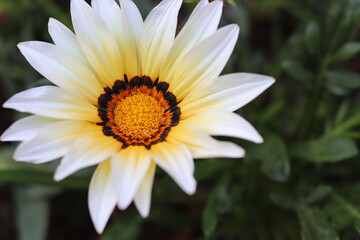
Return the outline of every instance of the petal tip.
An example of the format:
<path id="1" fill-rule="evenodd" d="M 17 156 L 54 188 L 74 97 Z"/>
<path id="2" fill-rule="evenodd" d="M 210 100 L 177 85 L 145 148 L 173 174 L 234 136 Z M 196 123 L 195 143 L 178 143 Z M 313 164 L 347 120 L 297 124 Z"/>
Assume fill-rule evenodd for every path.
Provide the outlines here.
<path id="1" fill-rule="evenodd" d="M 2 104 L 2 106 L 3 108 L 12 109 L 14 108 L 13 99 L 13 97 L 10 98 Z"/>
<path id="2" fill-rule="evenodd" d="M 98 228 L 94 225 L 96 231 L 98 235 L 101 235 L 103 232 L 104 231 L 104 227 L 102 228 Z"/>
<path id="3" fill-rule="evenodd" d="M 37 42 L 35 41 L 24 41 L 26 42 L 21 42 L 17 44 L 18 49 L 20 50 L 23 55 L 26 55 L 24 54 L 28 53 L 29 50 L 31 50 L 31 48 L 34 42 Z"/>
<path id="4" fill-rule="evenodd" d="M 129 202 L 129 200 L 123 201 L 125 200 L 120 200 L 120 198 L 117 204 L 117 205 L 120 210 L 124 210 L 128 208 L 128 207 L 131 203 L 131 199 Z"/>
<path id="5" fill-rule="evenodd" d="M 24 45 L 25 42 L 20 42 L 19 44 L 18 42 L 16 46 L 19 47 L 17 48 L 21 50 L 21 49 Z"/>
<path id="6" fill-rule="evenodd" d="M 13 155 L 13 159 L 18 162 L 26 162 L 30 160 L 28 157 L 25 157 L 28 155 L 26 150 L 25 152 L 22 148 L 23 145 L 21 143 L 20 146 L 17 147 Z"/>
<path id="7" fill-rule="evenodd" d="M 55 28 L 56 28 L 56 24 L 57 24 L 60 22 L 54 18 L 50 17 L 48 21 L 48 27 L 49 31 L 50 31 Z"/>
<path id="8" fill-rule="evenodd" d="M 275 78 L 271 77 L 268 77 L 267 82 L 269 85 L 270 86 L 275 83 L 276 79 L 275 81 Z"/>
<path id="9" fill-rule="evenodd" d="M 68 174 L 65 172 L 63 166 L 60 164 L 57 168 L 54 175 L 54 180 L 57 182 L 61 181 L 66 178 Z"/>
<path id="10" fill-rule="evenodd" d="M 189 183 L 187 186 L 183 186 L 182 188 L 185 193 L 189 195 L 191 195 L 195 194 L 196 190 L 197 184 L 196 180 L 193 177 L 190 185 Z"/>
<path id="11" fill-rule="evenodd" d="M 272 80 L 270 82 L 270 86 L 276 82 L 276 81 L 273 77 Z"/>
<path id="12" fill-rule="evenodd" d="M 83 0 L 71 0 L 70 5 L 71 16 L 73 17 L 73 14 L 75 14 L 75 12 L 73 12 L 74 10 L 78 11 L 80 9 L 85 5 L 83 4 L 88 4 Z"/>
<path id="13" fill-rule="evenodd" d="M 49 16 L 48 25 L 49 25 L 53 24 L 55 20 L 54 18 L 50 17 Z"/>
<path id="14" fill-rule="evenodd" d="M 229 157 L 236 158 L 243 158 L 245 155 L 245 150 L 242 148 L 236 145 L 236 148 L 234 148 L 230 151 L 232 151 L 232 156 Z"/>
<path id="15" fill-rule="evenodd" d="M 7 130 L 2 133 L 4 134 L 1 134 L 0 139 L 0 141 L 5 142 L 9 141 L 13 141 L 11 137 L 11 133 L 10 135 Z"/>
<path id="16" fill-rule="evenodd" d="M 97 217 L 92 217 L 92 221 L 95 229 L 97 233 L 97 234 L 101 235 L 104 231 L 106 224 L 106 222 L 104 223 L 101 218 L 102 217 L 95 218 Z"/>
<path id="17" fill-rule="evenodd" d="M 251 134 L 251 138 L 249 138 L 250 141 L 254 143 L 259 144 L 263 143 L 264 141 L 263 137 L 255 130 L 257 132 L 253 132 L 253 134 Z"/>
<path id="18" fill-rule="evenodd" d="M 194 195 L 196 191 L 196 183 L 193 185 L 195 186 L 189 189 L 187 189 L 186 193 L 189 195 Z"/>
<path id="19" fill-rule="evenodd" d="M 223 1 L 221 0 L 216 0 L 212 2 L 214 3 L 213 4 L 217 7 L 221 7 L 222 9 L 223 5 Z"/>
<path id="20" fill-rule="evenodd" d="M 142 209 L 138 209 L 139 213 L 140 214 L 142 218 L 147 218 L 149 215 L 149 209 L 144 209 L 146 210 Z"/>
<path id="21" fill-rule="evenodd" d="M 259 135 L 258 139 L 255 140 L 254 143 L 261 144 L 264 142 L 264 139 Z"/>
<path id="22" fill-rule="evenodd" d="M 25 152 L 25 155 L 22 151 L 21 155 L 19 152 L 15 151 L 15 153 L 13 155 L 13 159 L 17 162 L 31 163 L 35 163 L 37 159 L 29 158 Z"/>
<path id="23" fill-rule="evenodd" d="M 92 214 L 91 213 L 91 218 L 95 229 L 97 233 L 97 234 L 101 235 L 103 233 L 106 226 L 107 221 L 104 221 L 104 218 L 101 216 L 96 216 Z"/>
<path id="24" fill-rule="evenodd" d="M 232 29 L 230 30 L 235 32 L 234 33 L 238 34 L 240 30 L 240 25 L 235 23 L 233 24 L 227 25 Z"/>

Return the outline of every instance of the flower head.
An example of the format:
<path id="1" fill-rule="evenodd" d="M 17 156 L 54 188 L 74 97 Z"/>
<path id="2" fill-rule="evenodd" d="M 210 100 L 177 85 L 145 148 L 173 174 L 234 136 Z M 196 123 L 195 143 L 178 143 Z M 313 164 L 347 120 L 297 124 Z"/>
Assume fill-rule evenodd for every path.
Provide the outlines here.
<path id="1" fill-rule="evenodd" d="M 4 141 L 22 141 L 14 153 L 15 160 L 32 163 L 42 163 L 62 158 L 55 174 L 55 180 L 61 180 L 82 168 L 98 165 L 91 179 L 89 191 L 89 208 L 96 230 L 102 232 L 115 206 L 125 210 L 133 201 L 143 218 L 149 214 L 152 187 L 156 165 L 168 173 L 186 194 L 194 194 L 196 187 L 193 158 L 222 157 L 238 158 L 244 156 L 244 150 L 234 143 L 219 141 L 210 136 L 219 135 L 237 137 L 260 143 L 263 139 L 248 122 L 233 112 L 253 99 L 274 82 L 273 78 L 256 74 L 240 73 L 219 76 L 232 52 L 240 30 L 237 25 L 229 25 L 218 29 L 222 8 L 222 1 L 200 1 L 179 33 L 175 36 L 178 13 L 182 0 L 164 0 L 151 11 L 144 22 L 135 4 L 129 0 L 120 0 L 120 7 L 114 0 L 93 0 L 90 7 L 84 0 L 71 0 L 71 15 L 75 34 L 55 19 L 49 19 L 49 32 L 55 44 L 33 41 L 20 43 L 18 47 L 30 64 L 40 73 L 55 85 L 38 87 L 21 92 L 10 98 L 3 106 L 33 114 L 14 123 L 0 138 Z"/>

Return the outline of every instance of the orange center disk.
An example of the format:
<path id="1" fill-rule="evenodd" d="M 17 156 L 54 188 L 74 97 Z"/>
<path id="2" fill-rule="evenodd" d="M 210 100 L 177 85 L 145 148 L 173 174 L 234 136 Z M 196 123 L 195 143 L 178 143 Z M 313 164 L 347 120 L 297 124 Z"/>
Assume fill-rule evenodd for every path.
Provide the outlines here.
<path id="1" fill-rule="evenodd" d="M 111 136 L 123 144 L 122 149 L 131 145 L 144 146 L 149 149 L 155 144 L 164 141 L 172 127 L 178 125 L 181 113 L 177 103 L 176 98 L 171 92 L 167 90 L 169 86 L 167 82 L 152 81 L 148 76 L 134 77 L 129 82 L 125 74 L 124 80 L 116 80 L 112 88 L 107 87 L 103 89 L 106 91 L 98 97 L 98 113 L 103 122 L 97 124 L 103 126 L 103 133 L 107 136 Z"/>

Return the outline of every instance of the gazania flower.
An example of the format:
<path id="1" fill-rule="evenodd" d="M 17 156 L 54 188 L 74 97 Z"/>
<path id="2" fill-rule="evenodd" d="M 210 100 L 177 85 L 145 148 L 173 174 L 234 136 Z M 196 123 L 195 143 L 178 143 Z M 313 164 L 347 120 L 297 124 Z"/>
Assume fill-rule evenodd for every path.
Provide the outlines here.
<path id="1" fill-rule="evenodd" d="M 242 138 L 258 143 L 262 142 L 261 136 L 247 121 L 233 112 L 250 101 L 272 84 L 274 80 L 269 77 L 255 74 L 239 73 L 219 76 L 232 52 L 240 30 L 236 24 L 218 28 L 223 2 L 202 0 L 196 7 L 180 32 L 175 36 L 178 13 L 182 0 L 164 0 L 152 10 L 144 22 L 135 4 L 129 0 L 120 0 L 120 6 L 112 0 L 92 0 L 92 7 L 82 0 L 71 0 L 71 15 L 75 34 L 58 21 L 49 19 L 49 32 L 55 44 L 33 41 L 20 43 L 18 47 L 32 66 L 55 85 L 37 87 L 16 94 L 5 103 L 4 107 L 33 114 L 14 123 L 2 136 L 2 141 L 22 141 L 15 151 L 14 158 L 19 161 L 38 164 L 62 158 L 55 174 L 55 180 L 61 180 L 80 169 L 97 165 L 89 187 L 89 208 L 96 230 L 101 234 L 116 204 L 121 209 L 125 209 L 133 202 L 142 216 L 146 217 L 149 213 L 152 187 L 156 165 L 168 173 L 185 193 L 194 194 L 196 187 L 193 158 L 224 157 L 238 158 L 244 156 L 244 150 L 234 143 L 219 141 L 209 135 L 220 135 Z"/>

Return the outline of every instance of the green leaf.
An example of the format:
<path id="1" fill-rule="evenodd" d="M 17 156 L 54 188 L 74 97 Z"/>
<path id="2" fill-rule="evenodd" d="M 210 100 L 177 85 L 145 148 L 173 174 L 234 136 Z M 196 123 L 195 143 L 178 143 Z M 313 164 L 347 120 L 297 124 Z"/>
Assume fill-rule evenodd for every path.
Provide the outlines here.
<path id="1" fill-rule="evenodd" d="M 128 216 L 121 216 L 115 219 L 114 220 L 106 229 L 104 233 L 99 239 L 100 240 L 111 240 L 115 239 L 128 240 L 133 240 L 138 239 L 140 232 L 141 234 L 143 220 L 137 215 L 132 214 L 131 216 L 127 213 L 124 214 Z"/>
<path id="2" fill-rule="evenodd" d="M 283 5 L 282 7 L 292 15 L 297 18 L 302 22 L 307 22 L 311 20 L 315 19 L 315 15 L 311 8 L 307 5 L 300 1 L 278 1 Z M 270 1 L 273 2 L 275 1 Z"/>
<path id="3" fill-rule="evenodd" d="M 227 0 L 226 3 L 227 3 L 233 6 L 233 7 L 237 7 L 237 4 L 235 0 Z"/>
<path id="4" fill-rule="evenodd" d="M 231 197 L 228 186 L 228 184 L 222 184 L 222 185 L 217 191 L 217 195 L 216 208 L 217 212 L 221 214 L 230 212 L 231 211 L 233 207 L 233 203 Z"/>
<path id="5" fill-rule="evenodd" d="M 360 75 L 350 71 L 327 71 L 325 74 L 328 85 L 329 84 L 335 85 L 346 89 L 355 89 L 360 87 Z"/>
<path id="6" fill-rule="evenodd" d="M 285 104 L 285 101 L 282 99 L 277 100 L 279 101 L 274 102 L 269 106 L 267 108 L 263 109 L 263 111 L 258 113 L 258 120 L 259 124 L 265 124 L 269 122 L 281 113 L 284 108 Z"/>
<path id="7" fill-rule="evenodd" d="M 327 87 L 328 91 L 337 96 L 344 96 L 349 93 L 349 90 L 346 89 L 338 86 L 338 85 L 331 84 L 327 84 Z"/>
<path id="8" fill-rule="evenodd" d="M 343 211 L 350 215 L 354 219 L 357 221 L 360 221 L 360 213 L 359 204 L 360 204 L 358 201 L 358 206 L 354 206 L 351 202 L 348 201 L 344 198 L 339 195 L 335 194 L 333 194 L 333 198 L 338 205 L 340 207 L 344 210 Z"/>
<path id="9" fill-rule="evenodd" d="M 348 42 L 342 46 L 334 55 L 330 58 L 331 62 L 342 62 L 350 59 L 360 52 L 360 42 Z"/>
<path id="10" fill-rule="evenodd" d="M 339 238 L 337 234 L 331 226 L 322 212 L 317 208 L 311 208 L 304 206 L 299 206 L 296 211 L 300 222 L 301 228 L 301 232 L 302 240 L 338 240 Z"/>
<path id="11" fill-rule="evenodd" d="M 337 53 L 339 48 L 341 48 L 344 44 L 350 37 L 352 33 L 356 27 L 358 23 L 360 14 L 360 5 L 358 0 L 353 1 L 351 0 L 339 0 L 335 1 L 331 1 L 331 6 L 328 10 L 326 15 L 325 26 L 324 40 L 328 40 L 324 43 L 329 53 Z"/>
<path id="12" fill-rule="evenodd" d="M 218 222 L 218 214 L 216 210 L 216 197 L 217 189 L 214 189 L 209 196 L 204 209 L 203 211 L 202 220 L 202 229 L 206 237 L 210 236 L 215 230 Z"/>
<path id="13" fill-rule="evenodd" d="M 312 55 L 318 55 L 318 54 L 321 49 L 320 48 L 321 44 L 320 35 L 321 37 L 320 29 L 317 23 L 313 22 L 310 22 L 307 26 L 305 32 L 305 41 L 308 52 Z"/>
<path id="14" fill-rule="evenodd" d="M 291 149 L 292 156 L 302 159 L 306 161 L 315 162 L 335 162 L 347 159 L 355 156 L 358 152 L 356 145 L 352 140 L 345 138 L 340 138 L 323 137 L 323 138 L 307 141 L 309 142 L 303 142 L 295 144 Z"/>
<path id="15" fill-rule="evenodd" d="M 320 185 L 311 192 L 309 196 L 305 199 L 305 202 L 308 204 L 312 204 L 322 200 L 323 199 L 329 195 L 332 191 L 332 187 L 328 185 Z"/>
<path id="16" fill-rule="evenodd" d="M 338 110 L 335 117 L 334 125 L 337 126 L 344 122 L 346 115 L 349 109 L 349 101 L 346 100 L 342 102 L 342 103 L 338 109 Z M 360 111 L 358 112 L 360 113 Z M 360 114 L 358 115 L 360 116 Z M 360 118 L 359 119 L 360 121 Z"/>
<path id="17" fill-rule="evenodd" d="M 290 209 L 294 208 L 296 204 L 294 200 L 295 199 L 293 199 L 287 195 L 278 193 L 271 193 L 269 196 L 270 200 L 279 207 L 283 208 L 284 209 Z"/>
<path id="18" fill-rule="evenodd" d="M 215 230 L 217 226 L 218 222 L 218 217 L 219 213 L 224 213 L 229 212 L 232 208 L 232 201 L 228 190 L 229 180 L 229 174 L 225 173 L 220 178 L 216 186 L 210 193 L 208 197 L 203 211 L 202 222 L 202 229 L 206 237 L 210 236 Z"/>
<path id="19" fill-rule="evenodd" d="M 300 62 L 289 60 L 282 62 L 282 68 L 293 78 L 300 81 L 304 82 L 311 81 L 313 78 L 314 80 L 314 74 L 304 67 Z"/>
<path id="20" fill-rule="evenodd" d="M 355 227 L 360 225 L 360 184 L 355 186 L 347 187 L 335 192 L 331 195 L 330 202 L 326 204 L 324 208 L 324 212 L 331 221 L 333 226 L 338 230 L 341 230 L 351 225 L 355 225 Z"/>
<path id="21" fill-rule="evenodd" d="M 222 161 L 222 159 L 217 159 L 213 158 L 215 159 L 204 159 L 200 161 L 195 161 L 196 167 L 195 178 L 199 181 L 206 179 L 211 178 L 218 172 L 222 171 L 223 169 L 231 167 L 234 163 L 237 164 L 236 161 L 231 161 L 233 160 L 229 159 L 226 161 Z"/>
<path id="22" fill-rule="evenodd" d="M 51 189 L 39 186 L 17 186 L 15 189 L 16 217 L 16 219 L 18 234 L 20 240 L 39 240 L 46 239 L 46 235 L 48 227 L 49 221 L 49 195 L 52 195 L 54 189 Z"/>
<path id="23" fill-rule="evenodd" d="M 332 136 L 336 137 L 337 136 L 341 136 L 346 134 L 351 128 L 355 128 L 356 126 L 360 125 L 360 109 L 357 111 L 347 119 L 344 121 L 340 123 L 338 123 L 332 133 Z"/>
<path id="24" fill-rule="evenodd" d="M 283 141 L 280 137 L 273 134 L 268 133 L 264 135 L 264 143 L 257 145 L 253 145 L 249 148 L 248 153 L 248 157 L 256 159 L 261 161 L 261 170 L 265 175 L 273 180 L 281 182 L 285 182 L 288 178 L 290 171 L 290 165 L 288 156 L 285 145 Z"/>

